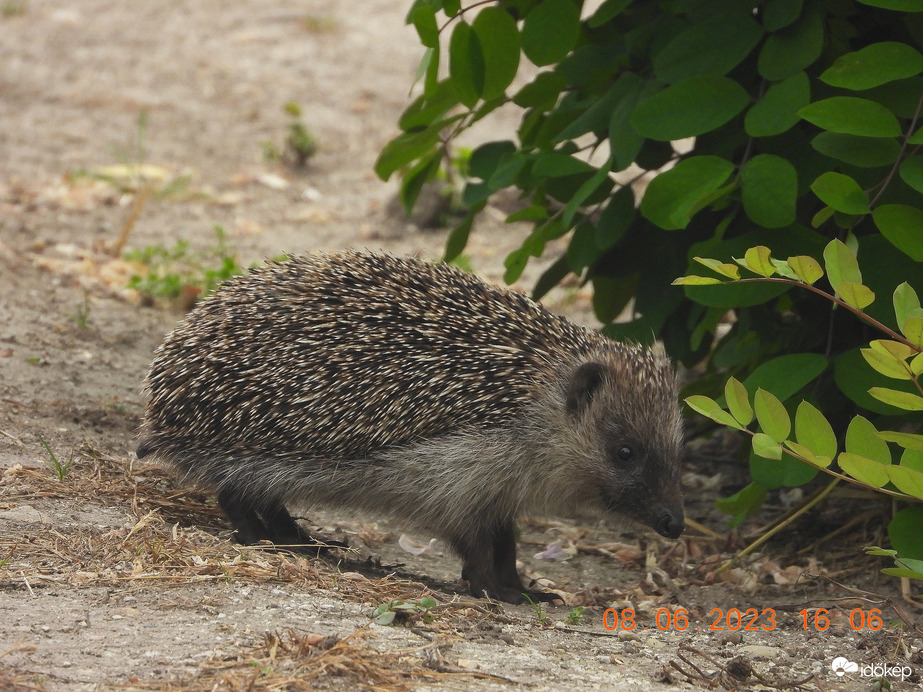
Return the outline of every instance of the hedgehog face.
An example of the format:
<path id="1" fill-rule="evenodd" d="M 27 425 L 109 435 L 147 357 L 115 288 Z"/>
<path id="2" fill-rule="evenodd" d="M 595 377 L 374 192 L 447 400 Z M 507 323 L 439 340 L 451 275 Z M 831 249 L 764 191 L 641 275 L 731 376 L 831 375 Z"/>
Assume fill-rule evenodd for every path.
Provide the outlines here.
<path id="1" fill-rule="evenodd" d="M 676 538 L 683 532 L 684 522 L 679 476 L 682 451 L 682 424 L 671 367 L 665 363 L 642 351 L 638 362 L 626 361 L 625 353 L 582 364 L 571 376 L 566 399 L 568 413 L 584 431 L 584 435 L 599 452 L 599 458 L 593 461 L 594 488 L 607 509 L 644 523 L 665 537 Z"/>

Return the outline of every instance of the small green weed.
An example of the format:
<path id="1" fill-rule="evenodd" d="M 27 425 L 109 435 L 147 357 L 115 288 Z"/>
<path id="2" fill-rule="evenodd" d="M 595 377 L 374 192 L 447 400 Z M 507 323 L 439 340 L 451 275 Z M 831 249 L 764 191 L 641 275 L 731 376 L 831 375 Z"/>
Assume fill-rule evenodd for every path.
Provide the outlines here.
<path id="1" fill-rule="evenodd" d="M 583 615 L 585 609 L 583 606 L 579 606 L 572 609 L 565 618 L 565 622 L 570 625 L 579 625 L 582 621 L 584 616 Z"/>
<path id="2" fill-rule="evenodd" d="M 0 5 L 0 13 L 5 17 L 12 17 L 24 15 L 28 10 L 28 0 L 4 0 Z"/>
<path id="3" fill-rule="evenodd" d="M 425 597 L 415 601 L 392 600 L 379 606 L 372 615 L 376 623 L 383 625 L 390 625 L 397 620 L 402 621 L 421 619 L 427 624 L 435 619 L 430 610 L 438 604 L 436 600 L 430 597 Z"/>
<path id="4" fill-rule="evenodd" d="M 549 619 L 545 607 L 544 603 L 533 601 L 528 594 L 523 593 L 523 595 L 529 604 L 535 614 L 537 622 L 541 627 L 549 623 Z"/>
<path id="5" fill-rule="evenodd" d="M 188 241 L 179 239 L 171 249 L 160 246 L 148 246 L 142 249 L 126 253 L 126 259 L 136 261 L 146 266 L 148 270 L 144 275 L 133 275 L 127 286 L 150 298 L 174 299 L 191 292 L 195 296 L 209 293 L 221 283 L 243 271 L 227 246 L 224 228 L 216 224 L 215 231 L 217 240 L 215 245 L 203 252 L 197 253 L 191 250 Z"/>
<path id="6" fill-rule="evenodd" d="M 51 459 L 44 461 L 45 465 L 57 476 L 58 480 L 64 480 L 74 460 L 72 459 L 62 464 L 41 434 L 36 435 Z"/>
<path id="7" fill-rule="evenodd" d="M 317 150 L 317 143 L 314 137 L 302 119 L 302 113 L 301 106 L 297 103 L 292 101 L 285 104 L 284 110 L 292 117 L 287 127 L 288 132 L 285 142 L 285 147 L 282 158 L 288 159 L 295 168 L 304 168 L 310 158 L 314 156 Z M 266 149 L 264 144 L 264 154 Z"/>
<path id="8" fill-rule="evenodd" d="M 88 291 L 84 290 L 83 295 L 83 300 L 72 317 L 77 326 L 80 330 L 84 330 L 88 327 L 90 311 L 90 306 L 88 296 Z"/>

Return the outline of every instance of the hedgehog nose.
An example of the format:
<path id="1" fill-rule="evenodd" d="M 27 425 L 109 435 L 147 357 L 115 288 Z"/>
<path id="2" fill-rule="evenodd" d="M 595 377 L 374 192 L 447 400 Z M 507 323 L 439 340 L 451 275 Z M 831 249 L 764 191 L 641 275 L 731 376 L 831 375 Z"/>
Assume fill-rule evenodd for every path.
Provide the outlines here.
<path id="1" fill-rule="evenodd" d="M 667 509 L 656 522 L 654 526 L 655 530 L 663 536 L 673 539 L 678 538 L 682 533 L 684 529 L 684 519 L 682 514 L 677 514 Z"/>

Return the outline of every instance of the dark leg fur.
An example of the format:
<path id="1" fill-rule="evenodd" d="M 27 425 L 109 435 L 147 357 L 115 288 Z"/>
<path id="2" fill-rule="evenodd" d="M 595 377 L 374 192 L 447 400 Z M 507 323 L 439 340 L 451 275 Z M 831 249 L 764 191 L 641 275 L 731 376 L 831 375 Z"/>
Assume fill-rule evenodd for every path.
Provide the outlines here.
<path id="1" fill-rule="evenodd" d="M 277 502 L 258 509 L 251 504 L 241 499 L 238 494 L 225 489 L 218 493 L 218 502 L 236 530 L 236 540 L 243 544 L 255 544 L 264 539 L 278 545 L 292 545 L 319 546 L 323 549 L 330 547 L 347 547 L 339 542 L 318 540 L 303 531 L 282 504 Z"/>
<path id="2" fill-rule="evenodd" d="M 534 601 L 550 601 L 561 598 L 554 594 L 528 590 L 523 585 L 516 568 L 516 546 L 512 520 L 508 520 L 497 525 L 490 530 L 481 532 L 473 537 L 458 537 L 452 541 L 454 548 L 463 560 L 462 578 L 468 580 L 471 593 L 477 597 L 487 596 L 494 599 L 512 603 L 522 603 L 526 601 L 524 594 Z"/>

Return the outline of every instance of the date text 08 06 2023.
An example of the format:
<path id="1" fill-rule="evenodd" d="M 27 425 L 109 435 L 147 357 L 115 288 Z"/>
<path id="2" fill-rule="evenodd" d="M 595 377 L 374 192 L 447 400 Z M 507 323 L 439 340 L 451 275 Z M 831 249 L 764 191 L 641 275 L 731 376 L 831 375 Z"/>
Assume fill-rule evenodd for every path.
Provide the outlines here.
<path id="1" fill-rule="evenodd" d="M 680 607 L 673 610 L 661 608 L 656 611 L 654 621 L 651 626 L 661 630 L 670 630 L 685 631 L 691 628 L 697 630 L 760 630 L 771 631 L 777 627 L 776 611 L 771 608 L 760 610 L 752 608 L 741 611 L 735 607 L 726 611 L 718 608 L 710 610 L 709 617 L 713 621 L 707 627 L 690 625 L 688 611 L 684 608 Z M 881 611 L 877 608 L 866 611 L 859 609 L 854 609 L 848 612 L 848 624 L 831 624 L 831 610 L 822 608 L 800 610 L 802 628 L 823 631 L 830 629 L 851 629 L 857 631 L 865 629 L 876 631 L 883 627 Z M 647 629 L 647 626 L 637 621 L 635 611 L 631 609 L 618 610 L 610 608 L 604 612 L 603 624 L 606 630 L 625 629 L 623 630 Z M 834 615 L 838 621 L 845 614 L 838 610 Z"/>

